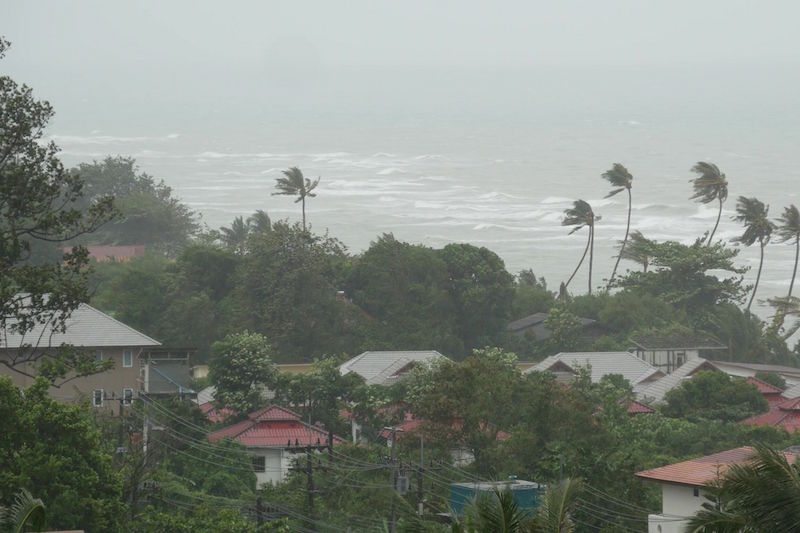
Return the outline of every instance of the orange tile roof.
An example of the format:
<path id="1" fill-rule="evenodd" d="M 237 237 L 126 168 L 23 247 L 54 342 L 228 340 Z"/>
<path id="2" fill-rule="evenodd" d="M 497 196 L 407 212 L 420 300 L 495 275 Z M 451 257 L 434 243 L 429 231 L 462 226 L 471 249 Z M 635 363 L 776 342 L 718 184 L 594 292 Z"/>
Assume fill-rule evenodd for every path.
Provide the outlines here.
<path id="1" fill-rule="evenodd" d="M 644 414 L 650 414 L 655 413 L 655 409 L 647 405 L 637 401 L 633 400 L 628 405 L 627 410 L 627 414 L 631 415 Z"/>
<path id="2" fill-rule="evenodd" d="M 711 485 L 725 473 L 731 465 L 746 463 L 753 458 L 754 452 L 753 447 L 740 447 L 707 456 L 644 471 L 635 473 L 638 478 L 657 481 L 701 487 Z M 795 460 L 796 454 L 785 452 L 783 453 L 791 463 Z"/>
<path id="3" fill-rule="evenodd" d="M 782 428 L 791 433 L 800 430 L 800 397 L 792 399 L 785 399 L 781 398 L 781 402 L 771 405 L 770 410 L 766 413 L 749 418 L 740 422 L 741 424 L 753 426 L 773 426 Z"/>
<path id="4" fill-rule="evenodd" d="M 773 385 L 753 376 L 747 377 L 747 382 L 756 386 L 758 390 L 761 394 L 766 395 L 781 394 L 783 390 Z"/>

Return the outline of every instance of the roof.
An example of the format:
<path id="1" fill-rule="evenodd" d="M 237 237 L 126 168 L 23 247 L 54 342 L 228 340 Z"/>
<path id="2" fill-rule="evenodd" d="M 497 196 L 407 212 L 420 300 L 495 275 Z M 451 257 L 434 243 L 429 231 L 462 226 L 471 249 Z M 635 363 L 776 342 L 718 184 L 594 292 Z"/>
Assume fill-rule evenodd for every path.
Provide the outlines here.
<path id="1" fill-rule="evenodd" d="M 190 367 L 186 361 L 152 360 L 148 362 L 149 373 L 148 371 L 147 394 L 190 394 L 194 396 L 195 392 L 191 387 L 191 382 Z"/>
<path id="2" fill-rule="evenodd" d="M 432 362 L 447 358 L 437 351 L 367 351 L 351 359 L 340 366 L 340 371 L 342 375 L 352 372 L 359 374 L 364 378 L 367 384 L 388 385 L 400 379 L 414 364 L 423 363 L 430 365 Z"/>
<path id="3" fill-rule="evenodd" d="M 747 463 L 754 455 L 754 449 L 750 447 L 741 447 L 707 456 L 644 471 L 634 474 L 639 478 L 643 479 L 701 487 L 709 486 L 722 476 L 733 465 Z M 791 463 L 796 459 L 796 454 L 787 452 L 782 452 Z"/>
<path id="4" fill-rule="evenodd" d="M 740 422 L 741 424 L 753 426 L 769 426 L 780 427 L 791 433 L 800 430 L 800 398 L 795 398 L 791 399 L 787 399 L 770 407 L 770 410 L 766 413 L 749 418 Z"/>
<path id="5" fill-rule="evenodd" d="M 747 382 L 755 386 L 762 395 L 779 395 L 783 393 L 783 389 L 762 380 L 753 376 L 745 378 Z"/>
<path id="6" fill-rule="evenodd" d="M 282 448 L 298 446 L 328 446 L 328 432 L 320 427 L 303 422 L 300 415 L 288 409 L 276 405 L 272 405 L 249 414 L 247 419 L 209 434 L 208 439 L 214 443 L 227 438 L 238 442 L 247 447 L 264 448 Z M 340 444 L 344 442 L 341 438 L 333 436 L 333 444 Z"/>
<path id="7" fill-rule="evenodd" d="M 111 260 L 120 261 L 128 261 L 134 257 L 139 257 L 145 255 L 146 246 L 143 244 L 135 245 L 91 245 L 87 246 L 89 256 L 99 262 L 103 262 Z M 72 247 L 65 247 L 64 251 L 71 251 Z"/>
<path id="8" fill-rule="evenodd" d="M 782 365 L 778 365 L 755 363 L 751 363 L 724 361 L 715 360 L 714 363 L 720 369 L 730 374 L 744 377 L 753 376 L 758 372 L 773 373 L 780 375 L 791 385 L 800 384 L 800 368 Z"/>
<path id="9" fill-rule="evenodd" d="M 627 415 L 650 414 L 655 413 L 655 409 L 647 405 L 637 401 L 633 400 L 628 404 L 627 411 Z"/>
<path id="10" fill-rule="evenodd" d="M 533 332 L 535 340 L 545 340 L 552 336 L 552 331 L 543 324 L 548 315 L 547 313 L 539 312 L 514 321 L 508 324 L 507 330 L 521 335 L 529 331 Z M 580 325 L 585 328 L 598 322 L 592 319 L 579 317 Z"/>
<path id="11" fill-rule="evenodd" d="M 23 346 L 36 345 L 41 348 L 48 347 L 56 347 L 64 344 L 81 347 L 137 347 L 160 346 L 159 342 L 85 303 L 81 303 L 70 315 L 66 320 L 64 332 L 54 331 L 51 323 L 39 324 L 24 335 L 12 331 L 7 327 L 5 331 L 0 331 L 0 348 L 19 348 Z M 12 325 L 12 321 L 8 321 L 7 326 Z"/>
<path id="12" fill-rule="evenodd" d="M 642 383 L 638 386 L 634 385 L 634 392 L 639 399 L 648 403 L 658 402 L 663 400 L 667 392 L 677 387 L 696 373 L 705 370 L 715 371 L 720 370 L 715 367 L 713 363 L 703 358 L 695 358 L 688 361 L 679 367 L 672 373 L 665 376 L 652 383 Z"/>
<path id="13" fill-rule="evenodd" d="M 212 402 L 199 403 L 199 409 L 211 423 L 221 423 L 236 413 L 230 409 L 225 407 L 221 408 L 217 408 Z"/>
<path id="14" fill-rule="evenodd" d="M 639 348 L 645 350 L 677 350 L 692 349 L 715 350 L 726 349 L 725 345 L 721 343 L 711 336 L 700 332 L 693 333 L 658 333 L 642 335 L 631 337 L 631 341 Z"/>
<path id="15" fill-rule="evenodd" d="M 795 398 L 800 397 L 800 384 L 799 384 L 788 388 L 782 392 L 782 395 L 787 398 Z"/>
<path id="16" fill-rule="evenodd" d="M 591 366 L 591 376 L 592 382 L 599 382 L 602 377 L 611 374 L 620 374 L 633 385 L 652 379 L 660 375 L 660 371 L 635 355 L 629 352 L 562 352 L 553 356 L 548 357 L 533 367 L 525 371 L 526 374 L 535 371 L 545 372 L 559 369 L 576 372 L 578 367 Z"/>

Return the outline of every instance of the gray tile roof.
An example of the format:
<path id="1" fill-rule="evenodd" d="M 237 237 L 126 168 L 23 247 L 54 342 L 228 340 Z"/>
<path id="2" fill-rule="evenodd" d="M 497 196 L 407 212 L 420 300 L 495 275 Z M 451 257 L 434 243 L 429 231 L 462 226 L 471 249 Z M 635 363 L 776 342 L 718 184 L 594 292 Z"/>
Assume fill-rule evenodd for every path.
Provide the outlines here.
<path id="1" fill-rule="evenodd" d="M 705 370 L 718 370 L 711 361 L 701 358 L 695 358 L 688 361 L 679 367 L 673 372 L 652 383 L 644 384 L 634 387 L 634 392 L 639 399 L 650 404 L 662 401 L 667 393 L 671 390 L 679 386 L 697 372 Z"/>
<path id="2" fill-rule="evenodd" d="M 655 377 L 660 371 L 635 355 L 629 352 L 562 352 L 545 359 L 535 366 L 525 371 L 526 374 L 535 371 L 545 372 L 561 363 L 574 370 L 580 367 L 591 366 L 591 378 L 593 382 L 598 382 L 603 376 L 613 374 L 620 374 L 633 385 L 649 379 Z"/>
<path id="3" fill-rule="evenodd" d="M 368 384 L 388 385 L 397 381 L 408 367 L 416 363 L 423 363 L 428 364 L 446 357 L 437 351 L 367 351 L 342 364 L 339 369 L 342 375 L 353 372 L 362 376 Z"/>
<path id="4" fill-rule="evenodd" d="M 39 324 L 31 331 L 24 335 L 12 331 L 8 328 L 4 331 L 0 331 L 0 348 L 18 348 L 24 345 L 30 345 L 42 347 L 53 347 L 64 344 L 87 347 L 137 347 L 160 346 L 159 342 L 111 317 L 87 304 L 83 303 L 75 310 L 65 322 L 66 328 L 63 333 L 53 330 L 50 324 Z"/>
<path id="5" fill-rule="evenodd" d="M 639 335 L 635 336 L 630 339 L 636 346 L 644 350 L 676 350 L 693 349 L 716 350 L 726 349 L 725 345 L 721 343 L 711 336 L 701 332 L 683 333 L 682 332 L 672 333 L 665 333 Z"/>
<path id="6" fill-rule="evenodd" d="M 529 331 L 533 333 L 535 340 L 540 341 L 548 339 L 552 336 L 551 330 L 545 326 L 544 322 L 548 315 L 541 312 L 517 320 L 508 324 L 507 330 L 519 335 L 524 335 Z M 585 318 L 579 317 L 581 327 L 585 328 L 597 323 L 594 319 Z"/>

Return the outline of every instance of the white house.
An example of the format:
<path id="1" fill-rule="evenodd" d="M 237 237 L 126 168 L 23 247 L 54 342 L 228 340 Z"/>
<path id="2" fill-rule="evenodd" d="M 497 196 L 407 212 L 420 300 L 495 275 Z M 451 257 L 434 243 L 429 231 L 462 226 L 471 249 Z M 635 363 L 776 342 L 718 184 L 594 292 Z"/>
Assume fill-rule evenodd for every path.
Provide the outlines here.
<path id="1" fill-rule="evenodd" d="M 598 383 L 604 376 L 614 374 L 622 375 L 626 379 L 634 386 L 652 383 L 660 378 L 665 374 L 630 352 L 562 352 L 547 358 L 524 372 L 526 374 L 537 371 L 554 373 L 558 381 L 565 382 L 571 381 L 577 373 L 579 368 L 590 368 L 592 382 Z"/>
<path id="2" fill-rule="evenodd" d="M 367 384 L 384 385 L 390 385 L 402 379 L 415 365 L 424 364 L 429 366 L 435 362 L 447 358 L 437 351 L 433 350 L 425 351 L 367 351 L 355 357 L 340 365 L 340 371 L 342 375 L 354 372 L 362 376 Z"/>
<path id="3" fill-rule="evenodd" d="M 275 484 L 283 480 L 289 473 L 293 460 L 303 456 L 309 447 L 318 450 L 328 447 L 330 435 L 323 428 L 303 422 L 300 415 L 288 409 L 276 405 L 272 405 L 249 414 L 247 419 L 209 434 L 208 439 L 212 442 L 218 442 L 224 439 L 230 439 L 238 442 L 244 446 L 252 456 L 253 465 L 259 487 L 266 483 Z M 344 443 L 343 439 L 333 436 L 332 445 Z"/>
<path id="4" fill-rule="evenodd" d="M 710 336 L 699 333 L 693 334 L 681 333 L 667 334 L 641 335 L 634 337 L 631 340 L 635 346 L 633 350 L 638 357 L 667 374 L 671 373 L 688 361 L 707 356 L 713 351 L 725 350 L 726 347 Z"/>
<path id="5" fill-rule="evenodd" d="M 687 524 L 687 520 L 702 508 L 702 504 L 708 501 L 705 497 L 707 488 L 723 476 L 731 465 L 746 463 L 755 455 L 752 447 L 741 447 L 711 455 L 644 471 L 634 474 L 640 479 L 660 483 L 662 488 L 662 513 L 648 516 L 648 533 L 683 533 Z M 795 454 L 784 452 L 791 464 L 795 459 Z"/>

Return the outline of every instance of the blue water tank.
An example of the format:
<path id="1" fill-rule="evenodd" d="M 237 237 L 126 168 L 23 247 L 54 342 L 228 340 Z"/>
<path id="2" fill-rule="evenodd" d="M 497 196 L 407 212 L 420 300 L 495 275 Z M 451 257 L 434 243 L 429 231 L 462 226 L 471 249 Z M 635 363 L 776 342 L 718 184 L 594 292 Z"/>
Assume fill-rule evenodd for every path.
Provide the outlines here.
<path id="1" fill-rule="evenodd" d="M 450 507 L 456 515 L 463 516 L 465 508 L 469 506 L 474 500 L 484 494 L 493 496 L 497 492 L 502 492 L 506 490 L 510 490 L 516 503 L 521 510 L 532 511 L 538 507 L 542 495 L 546 489 L 545 485 L 534 482 L 522 480 L 509 480 L 507 481 L 467 483 L 454 483 L 450 485 Z"/>

